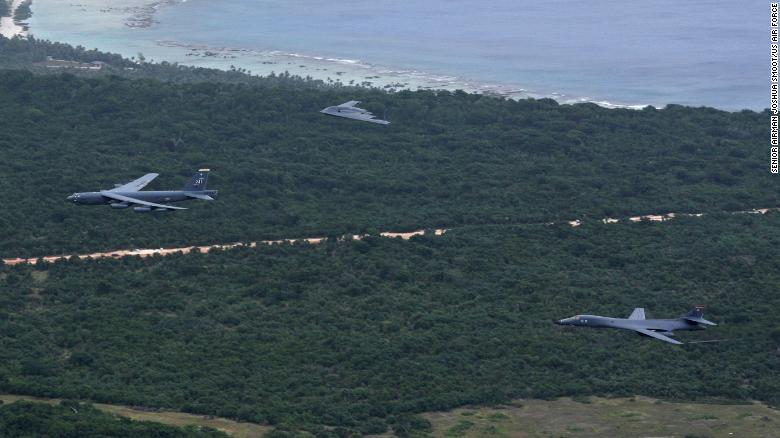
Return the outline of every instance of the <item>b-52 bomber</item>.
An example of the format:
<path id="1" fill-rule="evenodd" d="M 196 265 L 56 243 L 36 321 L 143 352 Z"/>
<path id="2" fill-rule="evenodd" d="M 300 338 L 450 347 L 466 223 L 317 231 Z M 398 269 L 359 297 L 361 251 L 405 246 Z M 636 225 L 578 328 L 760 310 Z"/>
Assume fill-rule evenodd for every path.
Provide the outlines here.
<path id="1" fill-rule="evenodd" d="M 65 198 L 76 205 L 103 205 L 107 204 L 116 209 L 122 209 L 134 206 L 133 211 L 138 212 L 163 211 L 181 210 L 185 208 L 162 204 L 162 202 L 177 202 L 192 199 L 198 199 L 212 201 L 217 194 L 217 190 L 206 190 L 209 169 L 200 169 L 181 190 L 155 191 L 140 191 L 160 174 L 150 173 L 124 185 L 117 184 L 113 189 L 94 192 L 85 192 L 75 193 Z"/>
<path id="2" fill-rule="evenodd" d="M 716 324 L 703 318 L 703 312 L 702 307 L 696 307 L 686 315 L 676 319 L 645 319 L 645 313 L 643 308 L 636 308 L 627 319 L 607 317 L 594 315 L 579 315 L 553 322 L 559 325 L 578 326 L 600 328 L 613 328 L 631 330 L 643 335 L 674 344 L 684 344 L 672 338 L 674 330 L 702 330 L 708 325 L 715 326 Z"/>
<path id="3" fill-rule="evenodd" d="M 359 101 L 349 101 L 339 105 L 328 107 L 320 111 L 322 113 L 335 116 L 349 118 L 357 120 L 381 124 L 390 124 L 389 121 L 378 119 L 369 111 L 357 107 L 355 106 L 361 102 Z"/>

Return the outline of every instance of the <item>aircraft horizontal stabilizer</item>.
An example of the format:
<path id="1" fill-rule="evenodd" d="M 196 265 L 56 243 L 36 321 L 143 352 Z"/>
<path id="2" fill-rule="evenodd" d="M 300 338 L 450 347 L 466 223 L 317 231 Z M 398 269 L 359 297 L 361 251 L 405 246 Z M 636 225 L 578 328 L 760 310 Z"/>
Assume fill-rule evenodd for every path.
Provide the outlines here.
<path id="1" fill-rule="evenodd" d="M 204 200 L 211 201 L 215 200 L 211 196 L 203 194 L 184 192 L 187 197 Z"/>
<path id="2" fill-rule="evenodd" d="M 681 318 L 698 324 L 709 325 L 718 325 L 714 323 L 703 318 L 703 306 L 697 306 L 684 316 Z"/>
<path id="3" fill-rule="evenodd" d="M 683 319 L 700 324 L 715 326 L 717 324 L 708 320 L 704 319 L 700 317 L 696 317 L 685 316 Z"/>

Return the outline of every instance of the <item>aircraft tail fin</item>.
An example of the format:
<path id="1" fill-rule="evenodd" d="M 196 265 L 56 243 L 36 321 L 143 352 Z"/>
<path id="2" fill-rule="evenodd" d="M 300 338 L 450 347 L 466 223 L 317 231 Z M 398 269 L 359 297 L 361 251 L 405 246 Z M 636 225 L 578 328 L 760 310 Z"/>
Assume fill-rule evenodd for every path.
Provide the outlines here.
<path id="1" fill-rule="evenodd" d="M 703 318 L 703 307 L 697 306 L 681 318 L 683 319 L 700 324 L 707 325 L 718 325 L 714 323 Z"/>
<path id="2" fill-rule="evenodd" d="M 644 308 L 635 308 L 631 314 L 628 319 L 631 320 L 646 320 L 645 315 Z"/>
<path id="3" fill-rule="evenodd" d="M 198 171 L 184 187 L 183 191 L 202 191 L 206 190 L 207 186 L 208 172 L 209 174 L 210 169 L 199 169 Z"/>

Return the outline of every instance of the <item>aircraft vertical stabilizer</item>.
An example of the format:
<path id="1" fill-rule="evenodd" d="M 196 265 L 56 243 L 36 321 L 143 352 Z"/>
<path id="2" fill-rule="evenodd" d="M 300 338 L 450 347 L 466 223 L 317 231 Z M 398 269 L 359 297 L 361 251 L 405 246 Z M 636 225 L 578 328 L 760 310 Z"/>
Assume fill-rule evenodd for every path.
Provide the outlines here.
<path id="1" fill-rule="evenodd" d="M 631 320 L 645 320 L 645 313 L 644 308 L 635 308 L 631 314 L 628 319 Z"/>
<path id="2" fill-rule="evenodd" d="M 211 169 L 199 169 L 198 171 L 184 187 L 183 191 L 187 192 L 194 191 L 202 191 L 206 190 L 207 185 L 208 173 Z"/>

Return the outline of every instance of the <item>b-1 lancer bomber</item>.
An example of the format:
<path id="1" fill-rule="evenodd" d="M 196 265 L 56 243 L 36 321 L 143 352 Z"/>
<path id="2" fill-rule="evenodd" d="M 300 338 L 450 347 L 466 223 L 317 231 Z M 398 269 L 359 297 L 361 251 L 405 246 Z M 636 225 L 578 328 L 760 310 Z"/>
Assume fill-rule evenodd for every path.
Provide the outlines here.
<path id="1" fill-rule="evenodd" d="M 715 326 L 716 324 L 703 318 L 703 312 L 702 307 L 696 307 L 686 315 L 676 319 L 645 319 L 645 313 L 643 308 L 636 308 L 627 319 L 607 317 L 594 315 L 579 315 L 553 322 L 559 325 L 578 326 L 600 328 L 614 328 L 634 331 L 642 335 L 674 344 L 684 344 L 672 338 L 674 330 L 702 330 L 708 325 Z"/>
<path id="2" fill-rule="evenodd" d="M 75 193 L 65 198 L 76 205 L 103 205 L 107 204 L 116 209 L 122 209 L 134 206 L 133 211 L 139 212 L 183 210 L 185 208 L 168 205 L 161 203 L 177 202 L 192 199 L 198 199 L 212 201 L 217 194 L 217 190 L 206 190 L 209 169 L 200 169 L 181 190 L 155 191 L 140 191 L 160 174 L 150 173 L 124 185 L 117 184 L 113 189 L 94 192 L 85 192 Z"/>
<path id="3" fill-rule="evenodd" d="M 369 111 L 357 107 L 355 106 L 361 102 L 359 101 L 349 101 L 339 105 L 328 107 L 320 111 L 322 113 L 335 116 L 349 118 L 357 120 L 381 124 L 390 124 L 389 121 L 378 119 Z"/>

